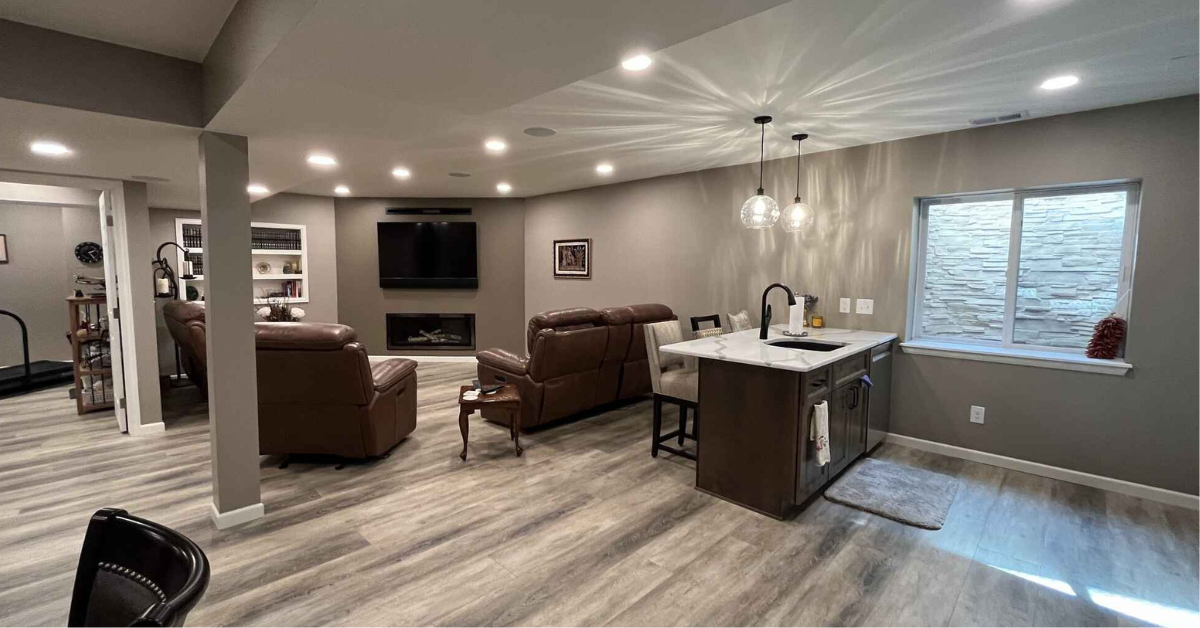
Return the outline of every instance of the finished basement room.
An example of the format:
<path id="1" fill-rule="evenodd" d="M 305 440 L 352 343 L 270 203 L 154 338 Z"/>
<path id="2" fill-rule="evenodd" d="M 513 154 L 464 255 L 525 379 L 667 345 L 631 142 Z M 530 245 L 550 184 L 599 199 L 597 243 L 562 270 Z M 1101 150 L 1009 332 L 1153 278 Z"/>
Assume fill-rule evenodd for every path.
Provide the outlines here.
<path id="1" fill-rule="evenodd" d="M 410 0 L 0 1 L 0 626 L 1200 626 L 1200 6 L 1185 0 L 738 0 Z"/>

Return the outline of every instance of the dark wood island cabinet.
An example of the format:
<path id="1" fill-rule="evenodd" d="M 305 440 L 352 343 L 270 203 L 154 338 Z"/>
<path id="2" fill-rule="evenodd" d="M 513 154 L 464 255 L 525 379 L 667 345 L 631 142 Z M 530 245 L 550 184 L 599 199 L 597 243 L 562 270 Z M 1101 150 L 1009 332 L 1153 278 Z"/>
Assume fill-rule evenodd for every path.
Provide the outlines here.
<path id="1" fill-rule="evenodd" d="M 860 457 L 879 444 L 887 432 L 893 334 L 828 330 L 813 339 L 839 340 L 845 345 L 832 352 L 815 352 L 786 349 L 758 339 L 756 331 L 725 335 L 720 347 L 709 338 L 663 347 L 699 359 L 699 414 L 703 431 L 698 446 L 697 489 L 776 518 L 786 518 Z M 830 461 L 820 466 L 811 435 L 814 405 L 828 402 Z M 794 357 L 779 351 L 796 352 Z"/>

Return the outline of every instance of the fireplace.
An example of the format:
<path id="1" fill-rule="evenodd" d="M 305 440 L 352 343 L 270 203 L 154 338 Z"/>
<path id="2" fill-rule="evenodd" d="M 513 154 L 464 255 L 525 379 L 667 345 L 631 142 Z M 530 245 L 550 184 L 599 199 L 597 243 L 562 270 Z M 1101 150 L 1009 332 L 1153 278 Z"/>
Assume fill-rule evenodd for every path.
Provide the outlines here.
<path id="1" fill-rule="evenodd" d="M 389 313 L 386 320 L 387 332 L 387 349 L 392 350 L 414 349 L 431 350 L 475 350 L 474 332 L 475 326 L 475 315 L 455 313 L 451 314 L 433 313 Z"/>

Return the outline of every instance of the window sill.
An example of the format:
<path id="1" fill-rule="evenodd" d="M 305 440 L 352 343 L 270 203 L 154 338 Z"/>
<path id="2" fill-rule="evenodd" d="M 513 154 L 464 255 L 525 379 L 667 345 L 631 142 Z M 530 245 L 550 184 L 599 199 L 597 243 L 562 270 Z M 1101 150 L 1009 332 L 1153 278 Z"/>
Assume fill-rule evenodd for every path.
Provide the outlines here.
<path id="1" fill-rule="evenodd" d="M 900 344 L 905 353 L 913 354 L 1036 367 L 1115 375 L 1123 375 L 1131 369 L 1132 365 L 1120 359 L 1107 360 L 1095 359 L 1080 355 L 1046 351 L 999 347 L 974 346 L 926 340 L 913 340 Z"/>

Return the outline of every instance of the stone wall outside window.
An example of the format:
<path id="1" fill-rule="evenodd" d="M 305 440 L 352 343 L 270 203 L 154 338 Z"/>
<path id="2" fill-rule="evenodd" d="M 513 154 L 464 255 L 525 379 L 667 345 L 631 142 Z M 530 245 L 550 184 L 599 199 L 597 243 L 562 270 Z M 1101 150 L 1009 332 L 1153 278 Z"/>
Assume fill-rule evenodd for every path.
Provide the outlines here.
<path id="1" fill-rule="evenodd" d="M 1095 323 L 1112 312 L 1117 302 L 1127 192 L 1121 191 L 1027 198 L 1024 205 L 1013 343 L 1073 349 L 1085 348 Z M 921 335 L 983 341 L 1001 341 L 1002 335 L 1012 202 L 1003 200 L 930 205 L 928 209 L 924 295 Z"/>

